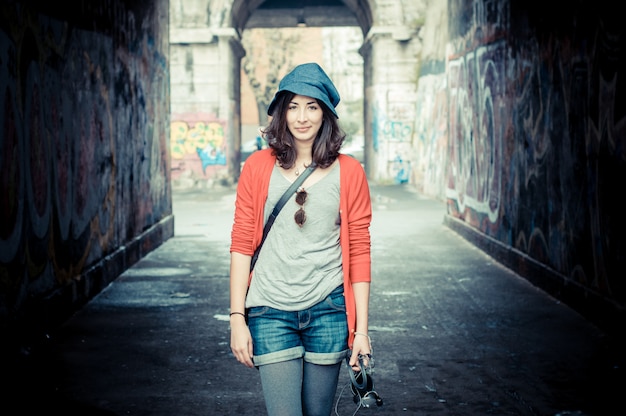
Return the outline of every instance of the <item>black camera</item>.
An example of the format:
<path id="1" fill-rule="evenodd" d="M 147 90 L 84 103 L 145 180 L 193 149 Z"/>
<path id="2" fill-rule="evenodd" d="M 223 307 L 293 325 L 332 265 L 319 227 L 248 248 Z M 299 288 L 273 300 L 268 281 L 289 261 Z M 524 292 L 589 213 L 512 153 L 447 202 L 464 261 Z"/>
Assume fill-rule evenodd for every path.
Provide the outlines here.
<path id="1" fill-rule="evenodd" d="M 356 371 L 353 370 L 349 363 L 349 357 L 346 357 L 346 362 L 348 366 L 351 379 L 351 390 L 353 394 L 353 399 L 356 404 L 360 404 L 361 407 L 369 408 L 375 405 L 378 406 L 382 406 L 383 400 L 374 389 L 374 382 L 370 370 L 363 364 L 363 356 L 359 355 L 359 362 L 360 370 Z M 371 355 L 368 355 L 368 359 L 371 359 Z"/>

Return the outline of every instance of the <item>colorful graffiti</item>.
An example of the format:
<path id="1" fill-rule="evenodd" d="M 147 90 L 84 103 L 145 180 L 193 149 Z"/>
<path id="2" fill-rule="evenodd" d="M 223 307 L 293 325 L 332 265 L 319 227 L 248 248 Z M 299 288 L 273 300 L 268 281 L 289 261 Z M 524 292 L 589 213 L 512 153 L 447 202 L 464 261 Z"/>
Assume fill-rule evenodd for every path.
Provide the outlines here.
<path id="1" fill-rule="evenodd" d="M 0 311 L 19 313 L 22 303 L 47 296 L 80 280 L 88 270 L 118 252 L 141 236 L 145 231 L 171 214 L 170 165 L 167 131 L 169 88 L 165 51 L 158 48 L 168 43 L 161 41 L 159 28 L 167 26 L 166 14 L 154 12 L 156 8 L 167 8 L 167 2 L 161 1 L 131 12 L 120 2 L 110 1 L 105 8 L 83 3 L 84 18 L 110 23 L 111 27 L 100 27 L 101 31 L 83 30 L 77 22 L 59 20 L 39 13 L 35 4 L 28 6 L 12 2 L 1 3 L 0 14 L 3 24 L 0 33 L 0 123 L 4 128 L 0 138 L 0 191 L 2 195 L 0 237 L 0 302 Z M 136 23 L 135 13 L 145 13 L 145 17 L 153 16 L 150 24 Z M 115 40 L 116 36 L 125 38 L 128 49 L 121 47 Z M 72 293 L 75 298 L 92 295 L 87 288 L 85 293 Z M 108 20 L 111 15 L 126 17 L 115 22 Z M 148 61 L 157 63 L 149 67 L 144 64 Z"/>
<path id="2" fill-rule="evenodd" d="M 187 159 L 190 155 L 197 156 L 199 165 L 204 173 L 206 173 L 206 167 L 213 165 L 226 165 L 226 148 L 224 128 L 223 124 L 216 122 L 197 122 L 190 127 L 190 123 L 183 121 L 172 121 L 170 128 L 171 140 L 170 138 L 171 154 L 173 161 Z"/>
<path id="3" fill-rule="evenodd" d="M 432 68 L 431 72 L 423 70 L 419 80 L 415 127 L 415 143 L 413 147 L 416 156 L 413 168 L 415 184 L 423 193 L 441 200 L 445 200 L 447 153 L 448 149 L 447 120 L 448 112 L 447 105 L 445 64 L 431 62 L 429 66 L 424 62 L 421 69 Z"/>
<path id="4" fill-rule="evenodd" d="M 496 10 L 483 9 L 481 1 L 457 1 L 451 3 L 451 27 L 468 29 L 453 35 L 447 73 L 449 108 L 447 193 L 449 212 L 479 230 L 564 276 L 587 291 L 618 302 L 626 302 L 626 284 L 620 273 L 626 265 L 622 241 L 626 223 L 619 211 L 619 178 L 626 168 L 624 146 L 626 111 L 619 103 L 616 83 L 618 67 L 613 65 L 623 54 L 624 43 L 618 34 L 621 28 L 583 14 L 577 17 L 586 24 L 574 25 L 575 19 L 560 22 L 562 31 L 556 35 L 552 27 L 532 26 L 532 22 L 539 22 L 544 9 L 517 4 L 516 14 L 525 13 L 528 19 L 511 34 L 509 1 L 499 2 Z M 515 48 L 511 46 L 510 39 L 516 39 Z"/>
<path id="5" fill-rule="evenodd" d="M 392 178 L 395 183 L 408 183 L 411 176 L 411 161 L 413 157 L 412 144 L 415 107 L 415 102 L 402 102 L 390 103 L 387 110 L 379 104 L 372 106 L 373 122 L 372 130 L 373 147 L 378 159 L 386 161 L 386 164 L 380 165 L 378 175 L 382 178 Z M 406 100 L 410 98 L 405 95 L 397 98 Z M 380 100 L 374 100 L 375 104 Z"/>
<path id="6" fill-rule="evenodd" d="M 500 211 L 503 154 L 502 152 L 508 121 L 505 116 L 505 63 L 502 58 L 505 52 L 505 45 L 502 41 L 497 43 L 479 48 L 449 62 L 448 66 L 449 124 L 450 139 L 448 152 L 449 160 L 449 171 L 447 197 L 456 201 L 459 211 L 463 213 L 470 209 L 477 214 L 484 215 L 492 223 L 498 219 Z M 474 215 L 466 219 L 475 226 L 481 226 L 473 222 Z"/>

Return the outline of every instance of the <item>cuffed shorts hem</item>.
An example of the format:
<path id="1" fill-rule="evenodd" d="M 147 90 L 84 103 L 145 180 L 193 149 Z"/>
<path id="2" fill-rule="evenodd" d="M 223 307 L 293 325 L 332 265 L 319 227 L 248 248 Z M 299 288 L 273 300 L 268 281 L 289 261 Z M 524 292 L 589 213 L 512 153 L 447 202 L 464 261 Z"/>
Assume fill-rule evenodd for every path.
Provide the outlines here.
<path id="1" fill-rule="evenodd" d="M 265 354 L 253 356 L 253 361 L 256 367 L 257 366 L 287 361 L 300 358 L 304 356 L 305 352 L 303 345 L 302 346 L 294 347 L 283 350 Z"/>
<path id="2" fill-rule="evenodd" d="M 331 365 L 336 364 L 344 360 L 349 350 L 345 350 L 341 352 L 329 353 L 323 353 L 305 352 L 304 360 L 313 364 L 324 365 Z"/>
<path id="3" fill-rule="evenodd" d="M 349 351 L 347 349 L 341 352 L 323 353 L 305 352 L 304 347 L 294 347 L 288 349 L 253 357 L 253 361 L 256 366 L 271 364 L 298 359 L 304 357 L 304 361 L 314 364 L 321 365 L 331 365 L 336 364 L 344 360 Z"/>

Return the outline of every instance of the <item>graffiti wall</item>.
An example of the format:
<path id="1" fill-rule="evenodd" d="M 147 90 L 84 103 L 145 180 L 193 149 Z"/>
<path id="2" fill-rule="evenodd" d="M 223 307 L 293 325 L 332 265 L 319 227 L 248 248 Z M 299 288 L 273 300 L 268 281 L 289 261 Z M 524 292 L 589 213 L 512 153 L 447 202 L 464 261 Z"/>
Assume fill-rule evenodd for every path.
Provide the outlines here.
<path id="1" fill-rule="evenodd" d="M 60 296 L 69 304 L 57 308 L 66 311 L 87 300 L 121 272 L 173 234 L 170 181 L 168 39 L 167 1 L 146 2 L 114 0 L 76 2 L 71 10 L 60 11 L 55 4 L 48 2 L 1 2 L 0 8 L 0 118 L 3 131 L 0 135 L 0 259 L 0 320 L 2 328 L 45 307 L 32 305 Z M 43 324 L 51 316 L 32 316 L 33 321 Z"/>
<path id="2" fill-rule="evenodd" d="M 411 176 L 411 161 L 413 157 L 412 147 L 416 97 L 413 92 L 401 91 L 395 92 L 386 90 L 380 92 L 372 102 L 374 103 L 371 112 L 373 116 L 372 125 L 372 146 L 379 160 L 386 163 L 379 163 L 378 177 L 387 178 L 392 178 L 394 183 L 408 183 Z"/>
<path id="3" fill-rule="evenodd" d="M 225 130 L 226 123 L 218 121 L 214 116 L 198 113 L 183 115 L 173 113 L 170 128 L 170 150 L 172 161 L 172 172 L 171 176 L 174 188 L 211 186 L 211 182 L 217 178 L 226 175 L 227 149 Z"/>
<path id="4" fill-rule="evenodd" d="M 616 17 L 619 13 L 610 6 L 602 7 L 591 1 L 562 4 L 547 9 L 538 1 L 496 1 L 450 0 L 449 4 L 450 34 L 447 77 L 449 113 L 448 131 L 449 137 L 446 194 L 449 213 L 485 235 L 555 272 L 564 279 L 561 286 L 579 287 L 589 297 L 599 298 L 621 310 L 626 306 L 626 284 L 623 271 L 626 266 L 626 249 L 623 242 L 626 229 L 626 218 L 619 213 L 621 180 L 626 173 L 626 82 L 626 46 L 623 26 Z"/>
<path id="5" fill-rule="evenodd" d="M 446 193 L 445 181 L 448 156 L 447 116 L 448 110 L 446 88 L 446 81 L 445 62 L 438 60 L 429 60 L 422 62 L 417 93 L 415 127 L 413 151 L 415 155 L 412 172 L 414 183 L 420 192 L 440 200 L 444 200 Z"/>

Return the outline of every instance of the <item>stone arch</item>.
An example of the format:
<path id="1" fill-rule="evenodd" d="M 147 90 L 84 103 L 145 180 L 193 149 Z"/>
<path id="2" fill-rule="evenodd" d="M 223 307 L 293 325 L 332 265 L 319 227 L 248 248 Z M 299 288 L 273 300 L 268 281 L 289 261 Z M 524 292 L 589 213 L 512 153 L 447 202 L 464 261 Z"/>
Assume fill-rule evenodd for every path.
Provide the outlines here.
<path id="1" fill-rule="evenodd" d="M 358 28 L 362 36 L 360 45 L 373 24 L 370 1 L 364 0 L 318 0 L 314 1 L 272 0 L 265 1 L 253 0 L 234 0 L 232 4 L 231 21 L 234 31 L 238 33 L 243 42 L 246 38 L 246 29 L 261 28 L 296 28 L 300 19 L 308 27 L 324 27 L 347 26 Z M 241 140 L 238 144 L 243 159 L 254 147 L 253 139 L 254 135 L 253 131 L 258 131 L 258 126 L 251 123 L 247 109 L 252 105 L 251 101 L 244 101 L 251 93 L 243 94 L 244 90 L 249 90 L 248 84 L 244 82 L 241 95 Z M 363 155 L 358 146 L 364 142 L 363 128 L 365 111 L 362 104 L 357 111 L 343 114 L 351 116 L 342 118 L 351 127 L 360 129 L 349 135 L 359 157 Z M 268 102 L 266 87 L 261 84 L 261 90 L 257 92 L 262 96 L 257 96 L 255 100 L 261 115 L 264 107 Z M 346 88 L 341 88 L 342 94 L 342 107 L 350 102 L 350 97 L 354 98 L 354 94 L 347 93 Z M 340 70 L 341 62 L 326 68 L 331 76 L 334 71 Z M 362 103 L 363 94 L 362 86 L 357 89 L 357 95 L 356 99 Z M 363 83 L 362 79 L 355 82 L 343 81 L 347 85 L 358 85 Z M 362 78 L 363 64 L 359 64 L 358 72 Z M 350 50 L 355 51 L 359 48 L 358 44 Z M 245 56 L 242 60 L 242 69 L 246 60 Z M 246 49 L 250 46 L 241 45 Z M 256 81 L 253 85 L 260 85 Z M 253 52 L 247 50 L 246 54 Z M 261 126 L 263 121 L 259 120 Z"/>
<path id="2" fill-rule="evenodd" d="M 306 0 L 295 1 L 289 0 L 233 0 L 231 12 L 231 17 L 230 24 L 240 33 L 244 30 L 253 13 L 269 3 L 271 3 L 275 6 L 274 13 L 279 16 L 284 15 L 293 19 L 275 19 L 282 22 L 278 25 L 277 23 L 276 27 L 284 27 L 297 22 L 298 13 L 304 12 L 313 14 L 315 24 L 319 26 L 327 26 L 336 25 L 337 13 L 320 13 L 315 11 L 331 7 L 340 10 L 344 8 L 355 16 L 355 21 L 362 31 L 364 36 L 368 33 L 373 24 L 372 4 L 375 0 L 327 0 L 323 2 Z M 315 7 L 314 5 L 318 5 L 321 3 L 323 5 Z"/>
<path id="3" fill-rule="evenodd" d="M 242 138 L 240 80 L 241 62 L 246 53 L 241 43 L 243 31 L 252 24 L 273 24 L 277 27 L 295 27 L 303 16 L 308 26 L 349 26 L 341 19 L 350 19 L 363 32 L 363 43 L 359 51 L 363 61 L 363 94 L 364 166 L 369 179 L 391 181 L 401 172 L 406 172 L 403 162 L 416 157 L 412 148 L 415 122 L 417 87 L 421 42 L 419 35 L 427 2 L 415 2 L 410 0 L 256 0 L 170 0 L 171 93 L 172 125 L 179 122 L 180 128 L 172 130 L 174 144 L 182 143 L 173 161 L 173 180 L 192 166 L 199 181 L 208 181 L 208 185 L 238 181 Z M 197 135 L 198 127 L 214 126 Z M 277 13 L 279 18 L 271 19 Z"/>

